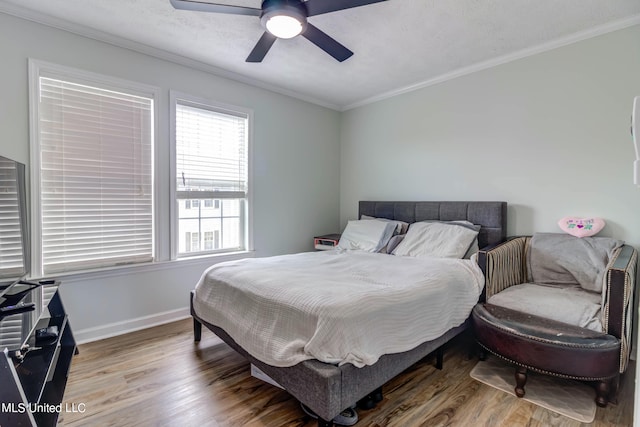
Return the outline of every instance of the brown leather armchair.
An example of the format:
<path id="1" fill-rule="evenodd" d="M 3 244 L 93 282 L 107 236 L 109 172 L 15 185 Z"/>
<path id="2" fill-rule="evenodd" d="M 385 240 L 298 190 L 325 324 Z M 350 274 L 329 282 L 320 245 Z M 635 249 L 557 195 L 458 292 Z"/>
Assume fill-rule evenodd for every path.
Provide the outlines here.
<path id="1" fill-rule="evenodd" d="M 624 245 L 613 251 L 604 271 L 602 294 L 588 294 L 592 305 L 598 302 L 598 327 L 573 324 L 562 319 L 553 319 L 531 312 L 527 313 L 519 307 L 491 304 L 498 300 L 495 296 L 513 287 L 527 283 L 531 278 L 528 254 L 531 246 L 531 237 L 517 237 L 478 252 L 478 262 L 485 275 L 486 282 L 484 302 L 479 303 L 472 312 L 472 319 L 477 342 L 485 349 L 516 365 L 515 380 L 515 392 L 518 397 L 524 397 L 528 369 L 561 377 L 596 382 L 596 403 L 600 406 L 605 406 L 616 398 L 620 374 L 625 372 L 630 355 L 633 301 L 638 253 L 632 246 Z M 569 306 L 579 299 L 572 296 L 560 304 Z"/>

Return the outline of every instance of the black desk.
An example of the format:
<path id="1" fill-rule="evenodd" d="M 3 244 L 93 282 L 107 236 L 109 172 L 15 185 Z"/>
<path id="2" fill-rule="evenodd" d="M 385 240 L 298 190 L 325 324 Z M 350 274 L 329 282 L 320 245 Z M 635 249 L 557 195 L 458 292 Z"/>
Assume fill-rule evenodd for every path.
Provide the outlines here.
<path id="1" fill-rule="evenodd" d="M 34 308 L 30 311 L 0 317 L 0 385 L 0 426 L 55 426 L 57 421 L 72 357 L 76 351 L 76 345 L 67 316 L 58 292 L 59 283 L 29 287 L 22 283 L 15 283 L 4 292 L 16 295 L 10 300 L 11 304 L 20 303 L 34 303 Z M 58 331 L 58 336 L 48 340 L 36 342 L 36 330 L 56 326 Z"/>

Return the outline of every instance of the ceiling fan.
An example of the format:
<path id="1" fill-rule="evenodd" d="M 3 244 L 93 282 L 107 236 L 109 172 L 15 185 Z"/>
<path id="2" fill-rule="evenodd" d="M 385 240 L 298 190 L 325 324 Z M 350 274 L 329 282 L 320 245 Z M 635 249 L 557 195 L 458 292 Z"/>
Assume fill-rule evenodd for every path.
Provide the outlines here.
<path id="1" fill-rule="evenodd" d="M 384 0 L 263 0 L 260 9 L 248 7 L 213 3 L 191 0 L 169 0 L 175 9 L 255 16 L 259 16 L 265 31 L 247 58 L 245 62 L 261 62 L 277 38 L 290 39 L 300 34 L 340 62 L 345 60 L 352 56 L 353 52 L 319 29 L 308 22 L 308 17 L 380 2 Z"/>

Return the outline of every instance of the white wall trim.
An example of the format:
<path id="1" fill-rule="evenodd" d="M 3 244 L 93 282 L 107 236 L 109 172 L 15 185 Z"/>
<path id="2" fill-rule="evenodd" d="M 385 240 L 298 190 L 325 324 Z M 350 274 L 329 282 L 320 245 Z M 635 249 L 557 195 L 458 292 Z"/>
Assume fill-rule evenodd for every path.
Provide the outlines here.
<path id="1" fill-rule="evenodd" d="M 42 236 L 41 163 L 40 118 L 40 77 L 54 78 L 90 86 L 97 86 L 104 89 L 122 92 L 151 99 L 153 107 L 152 116 L 153 120 L 152 159 L 154 163 L 153 174 L 157 174 L 158 164 L 158 138 L 160 126 L 159 115 L 161 91 L 159 87 L 65 66 L 28 57 L 29 92 L 30 166 L 31 198 L 31 254 L 32 258 L 30 271 L 32 276 L 39 277 L 43 275 L 43 258 L 42 249 L 39 244 Z M 160 211 L 158 206 L 155 202 L 153 208 L 155 222 Z M 153 195 L 157 194 L 157 186 L 154 181 Z"/>
<path id="2" fill-rule="evenodd" d="M 217 263 L 255 257 L 256 255 L 254 251 L 238 251 L 238 252 L 214 254 L 202 255 L 190 257 L 184 257 L 173 260 L 163 261 L 157 261 L 146 263 L 112 267 L 100 269 L 66 273 L 62 274 L 56 274 L 54 278 L 62 280 L 65 283 L 77 283 L 95 280 L 105 279 L 109 279 L 122 276 L 129 277 L 133 275 L 182 268 L 196 267 L 204 270 L 206 268 Z M 42 277 L 31 276 L 29 279 L 34 280 L 41 279 Z"/>
<path id="3" fill-rule="evenodd" d="M 306 95 L 233 72 L 160 49 L 88 27 L 17 6 L 0 2 L 0 12 L 23 19 L 51 27 L 102 42 L 157 58 L 241 83 L 249 85 L 334 110 L 340 111 L 340 106 Z"/>
<path id="4" fill-rule="evenodd" d="M 450 80 L 479 71 L 531 56 L 585 40 L 640 24 L 640 15 L 635 15 L 630 17 L 599 26 L 539 45 L 468 66 L 441 75 L 422 82 L 400 88 L 344 106 L 339 111 L 345 111 L 414 91 Z"/>
<path id="5" fill-rule="evenodd" d="M 251 108 L 224 103 L 175 90 L 169 90 L 169 99 L 170 118 L 169 122 L 170 134 L 170 155 L 169 176 L 173 177 L 177 176 L 176 167 L 176 109 L 180 101 L 196 108 L 209 109 L 216 112 L 235 114 L 246 116 L 247 122 L 246 136 L 247 166 L 247 178 L 248 190 L 246 191 L 245 218 L 243 230 L 244 236 L 244 251 L 253 251 L 253 175 L 253 144 L 254 112 Z M 171 201 L 169 213 L 171 221 L 170 226 L 171 260 L 179 259 L 177 238 L 178 234 L 178 228 L 176 194 L 176 179 L 170 179 L 169 196 Z"/>
<path id="6" fill-rule="evenodd" d="M 77 343 L 82 344 L 112 337 L 128 333 L 185 319 L 190 317 L 190 310 L 188 306 L 183 308 L 177 309 L 141 317 L 80 330 L 73 333 Z M 73 319 L 69 320 L 73 325 Z"/>

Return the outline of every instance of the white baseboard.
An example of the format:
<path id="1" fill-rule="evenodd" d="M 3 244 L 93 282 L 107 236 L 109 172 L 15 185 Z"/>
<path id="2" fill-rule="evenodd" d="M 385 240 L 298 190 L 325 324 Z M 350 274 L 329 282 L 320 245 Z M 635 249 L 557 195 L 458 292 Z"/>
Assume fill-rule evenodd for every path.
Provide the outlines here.
<path id="1" fill-rule="evenodd" d="M 94 327 L 73 331 L 77 344 L 82 344 L 112 337 L 156 326 L 188 318 L 190 315 L 189 307 L 178 309 L 141 317 Z M 70 319 L 71 326 L 73 327 L 73 319 Z"/>

